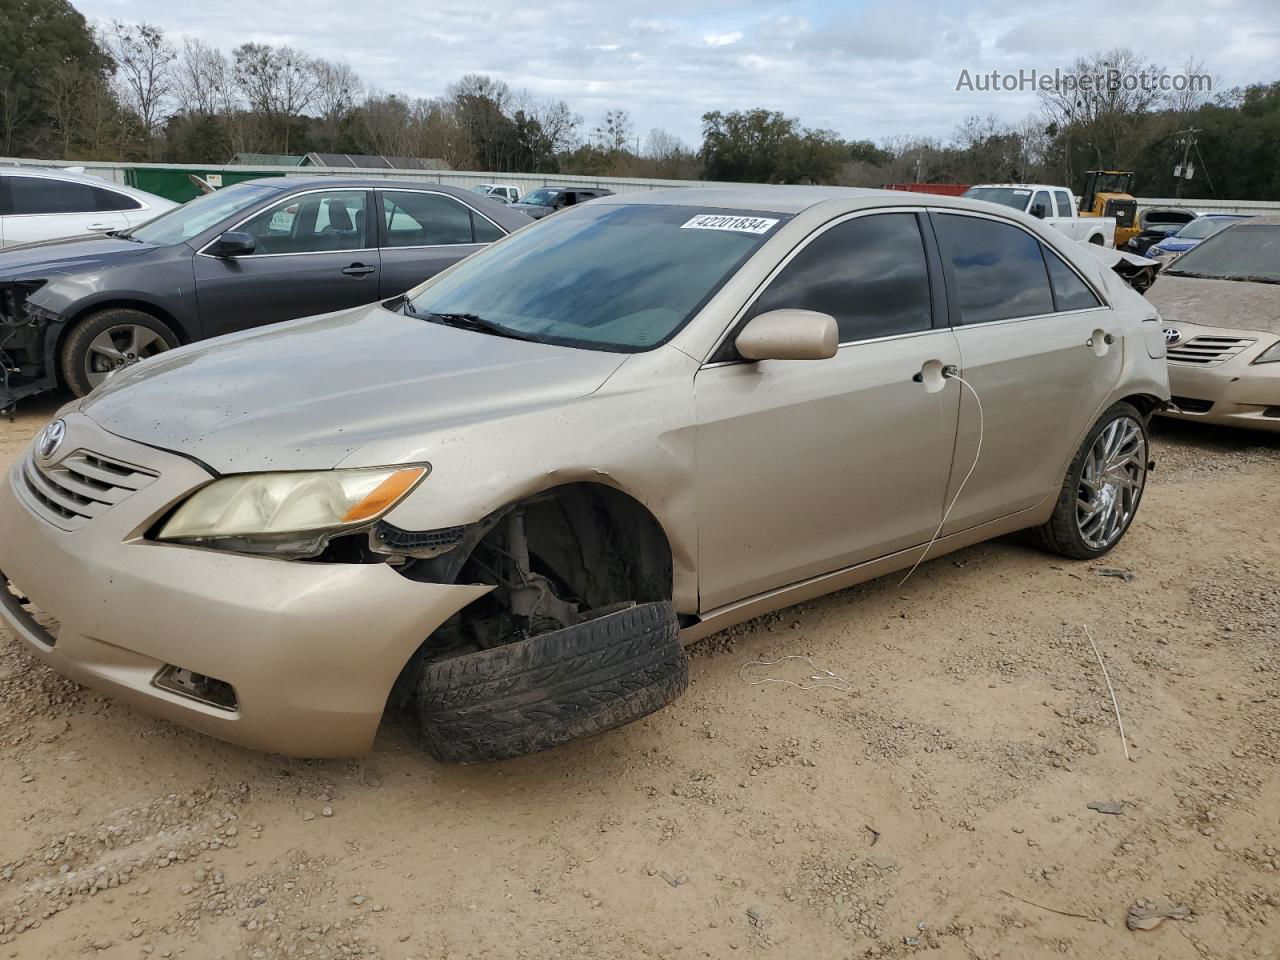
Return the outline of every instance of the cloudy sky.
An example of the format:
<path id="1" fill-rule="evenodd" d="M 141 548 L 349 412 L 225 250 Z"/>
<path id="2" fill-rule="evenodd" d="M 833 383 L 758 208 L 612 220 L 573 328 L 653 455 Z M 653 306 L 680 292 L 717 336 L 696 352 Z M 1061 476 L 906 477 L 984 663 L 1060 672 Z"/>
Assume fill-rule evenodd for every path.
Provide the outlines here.
<path id="1" fill-rule="evenodd" d="M 226 50 L 246 40 L 294 45 L 315 55 L 348 62 L 371 87 L 418 96 L 438 96 L 449 83 L 468 72 L 486 73 L 539 96 L 563 97 L 591 128 L 607 108 L 629 108 L 639 135 L 660 126 L 696 145 L 703 112 L 763 106 L 800 117 L 807 126 L 832 128 L 847 137 L 879 140 L 902 133 L 947 138 L 964 115 L 993 113 L 1015 121 L 1036 107 L 1033 93 L 985 93 L 955 90 L 960 72 L 1051 70 L 1105 45 L 1131 45 L 1150 60 L 1175 69 L 1192 57 L 1203 60 L 1220 89 L 1252 82 L 1280 80 L 1280 21 L 1275 0 L 1198 0 L 1186 4 L 1074 0 L 975 0 L 928 5 L 911 0 L 737 0 L 448 0 L 414 5 L 392 0 L 230 0 L 201 4 L 154 0 L 72 0 L 89 20 L 147 20 L 176 36 L 195 35 Z"/>

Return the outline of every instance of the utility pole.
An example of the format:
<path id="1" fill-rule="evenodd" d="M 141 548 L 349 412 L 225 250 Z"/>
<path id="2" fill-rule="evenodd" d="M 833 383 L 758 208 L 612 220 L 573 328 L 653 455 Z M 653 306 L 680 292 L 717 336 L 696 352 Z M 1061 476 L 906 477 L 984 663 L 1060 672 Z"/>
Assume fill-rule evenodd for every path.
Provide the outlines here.
<path id="1" fill-rule="evenodd" d="M 1195 137 L 1202 130 L 1195 128 L 1188 128 L 1187 130 L 1179 131 L 1177 136 L 1181 136 L 1184 149 L 1182 163 L 1176 172 L 1177 176 L 1177 182 L 1175 188 L 1175 198 L 1181 198 L 1183 184 L 1188 178 L 1188 167 L 1190 150 L 1195 144 Z"/>

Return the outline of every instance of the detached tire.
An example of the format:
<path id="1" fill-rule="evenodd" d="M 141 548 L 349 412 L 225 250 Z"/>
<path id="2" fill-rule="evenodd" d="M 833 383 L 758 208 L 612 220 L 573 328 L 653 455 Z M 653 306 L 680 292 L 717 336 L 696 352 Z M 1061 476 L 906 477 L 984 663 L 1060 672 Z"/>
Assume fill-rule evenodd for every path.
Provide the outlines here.
<path id="1" fill-rule="evenodd" d="M 674 701 L 688 686 L 688 664 L 673 607 L 668 601 L 642 604 L 516 643 L 423 665 L 414 694 L 422 743 L 435 758 L 443 762 L 470 763 L 498 760 L 545 750 L 635 721 Z"/>
<path id="2" fill-rule="evenodd" d="M 128 308 L 108 308 L 89 315 L 76 323 L 62 346 L 60 360 L 64 380 L 76 397 L 83 397 L 114 373 L 136 362 L 178 346 L 180 340 L 169 326 L 149 313 Z"/>
<path id="3" fill-rule="evenodd" d="M 1031 532 L 1040 547 L 1073 559 L 1094 559 L 1107 553 L 1122 539 L 1134 519 L 1143 495 L 1150 452 L 1146 417 L 1128 402 L 1118 402 L 1106 411 L 1087 434 L 1069 467 L 1053 514 L 1046 523 Z"/>

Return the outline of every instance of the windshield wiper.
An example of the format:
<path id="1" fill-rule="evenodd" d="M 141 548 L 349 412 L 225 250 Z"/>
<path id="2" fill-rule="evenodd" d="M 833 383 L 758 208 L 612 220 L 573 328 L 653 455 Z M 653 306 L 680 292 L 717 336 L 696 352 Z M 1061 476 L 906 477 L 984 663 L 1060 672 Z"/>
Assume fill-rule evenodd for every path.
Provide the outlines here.
<path id="1" fill-rule="evenodd" d="M 1209 279 L 1244 282 L 1265 283 L 1280 283 L 1280 279 L 1262 276 L 1223 274 L 1214 275 L 1196 272 L 1179 270 L 1175 267 L 1163 272 L 1168 276 L 1177 276 L 1201 279 Z"/>
<path id="2" fill-rule="evenodd" d="M 427 311 L 420 314 L 410 301 L 406 299 L 403 309 L 407 314 L 440 324 L 528 342 L 532 337 L 472 313 L 458 313 Z"/>

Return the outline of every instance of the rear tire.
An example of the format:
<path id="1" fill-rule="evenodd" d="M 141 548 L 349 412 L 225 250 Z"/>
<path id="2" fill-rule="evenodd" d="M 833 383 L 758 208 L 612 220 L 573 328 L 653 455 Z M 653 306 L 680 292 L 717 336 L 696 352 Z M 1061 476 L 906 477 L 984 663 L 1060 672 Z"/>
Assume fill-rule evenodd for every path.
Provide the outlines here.
<path id="1" fill-rule="evenodd" d="M 1136 515 L 1145 487 L 1149 449 L 1146 417 L 1128 402 L 1119 402 L 1107 410 L 1085 437 L 1068 470 L 1053 514 L 1046 523 L 1032 531 L 1033 537 L 1043 548 L 1073 559 L 1094 559 L 1107 553 L 1122 539 Z"/>
<path id="2" fill-rule="evenodd" d="M 678 698 L 688 686 L 688 659 L 679 641 L 679 626 L 670 602 L 645 603 L 519 642 L 423 665 L 414 695 L 422 743 L 435 758 L 443 762 L 470 763 L 497 760 L 537 752 L 600 733 L 646 716 Z"/>
<path id="3" fill-rule="evenodd" d="M 179 339 L 170 327 L 150 314 L 130 308 L 108 308 L 89 315 L 74 324 L 62 347 L 60 357 L 61 370 L 65 381 L 75 396 L 82 397 L 117 372 L 141 360 L 179 346 Z"/>

